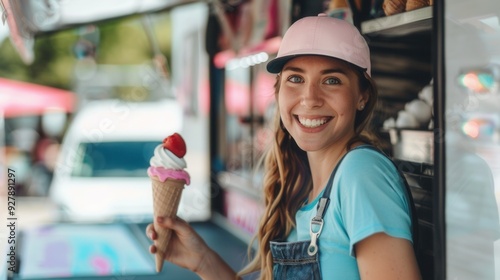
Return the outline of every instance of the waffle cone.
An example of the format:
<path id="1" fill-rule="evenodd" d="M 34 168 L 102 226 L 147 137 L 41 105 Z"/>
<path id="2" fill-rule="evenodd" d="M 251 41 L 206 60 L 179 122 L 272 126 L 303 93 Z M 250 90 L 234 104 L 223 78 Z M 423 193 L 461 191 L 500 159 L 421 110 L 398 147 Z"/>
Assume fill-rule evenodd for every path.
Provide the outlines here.
<path id="1" fill-rule="evenodd" d="M 156 271 L 161 272 L 165 256 L 165 250 L 166 250 L 171 237 L 172 231 L 159 226 L 156 217 L 172 217 L 176 216 L 183 189 L 184 189 L 185 181 L 181 180 L 168 179 L 164 182 L 159 181 L 155 176 L 152 179 L 153 200 L 154 222 L 154 228 L 158 237 L 154 242 L 157 250 L 155 255 L 156 261 Z"/>

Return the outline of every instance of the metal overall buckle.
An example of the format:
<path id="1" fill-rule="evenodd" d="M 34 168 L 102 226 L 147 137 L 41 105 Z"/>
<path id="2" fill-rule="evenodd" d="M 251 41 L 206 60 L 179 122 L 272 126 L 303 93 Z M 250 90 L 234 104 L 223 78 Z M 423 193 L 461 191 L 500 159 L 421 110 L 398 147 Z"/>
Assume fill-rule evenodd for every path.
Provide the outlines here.
<path id="1" fill-rule="evenodd" d="M 307 251 L 308 255 L 313 256 L 318 252 L 318 248 L 317 241 L 321 233 L 323 226 L 323 220 L 322 218 L 318 219 L 313 218 L 311 221 L 310 226 L 310 233 L 311 241 Z M 316 231 L 312 230 L 314 225 L 318 225 L 319 229 Z"/>

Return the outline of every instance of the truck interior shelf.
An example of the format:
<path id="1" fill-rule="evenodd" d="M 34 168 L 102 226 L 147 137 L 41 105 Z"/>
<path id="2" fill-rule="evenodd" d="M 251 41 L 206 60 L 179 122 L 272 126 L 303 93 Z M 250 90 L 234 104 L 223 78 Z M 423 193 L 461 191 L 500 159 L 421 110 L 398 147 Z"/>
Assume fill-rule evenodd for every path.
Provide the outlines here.
<path id="1" fill-rule="evenodd" d="M 396 164 L 400 170 L 404 173 L 407 178 L 410 187 L 426 189 L 427 190 L 432 190 L 432 182 L 434 174 L 434 166 L 431 164 L 423 163 L 419 162 L 415 162 L 393 159 Z"/>
<path id="2" fill-rule="evenodd" d="M 384 99 L 392 100 L 398 102 L 406 102 L 415 98 L 420 90 L 433 79 L 432 66 L 432 38 L 433 22 L 432 18 L 433 6 L 423 8 L 370 20 L 363 21 L 360 28 L 368 43 L 372 54 L 372 76 L 376 82 L 379 90 L 379 96 Z"/>

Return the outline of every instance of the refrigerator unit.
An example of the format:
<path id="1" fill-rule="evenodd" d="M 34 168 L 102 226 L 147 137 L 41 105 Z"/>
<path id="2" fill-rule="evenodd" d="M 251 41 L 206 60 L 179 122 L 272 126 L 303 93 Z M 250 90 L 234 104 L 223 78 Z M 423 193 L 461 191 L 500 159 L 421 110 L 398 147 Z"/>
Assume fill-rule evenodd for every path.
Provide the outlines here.
<path id="1" fill-rule="evenodd" d="M 437 118 L 443 131 L 444 139 L 439 145 L 441 151 L 439 155 L 441 172 L 440 191 L 444 196 L 443 223 L 445 242 L 444 256 L 447 279 L 500 279 L 500 231 L 498 205 L 500 198 L 500 51 L 500 2 L 495 0 L 487 1 L 447 1 L 440 5 L 443 14 L 438 23 L 441 28 L 440 60 L 438 62 L 441 66 L 437 74 L 440 81 L 438 92 L 442 97 Z"/>

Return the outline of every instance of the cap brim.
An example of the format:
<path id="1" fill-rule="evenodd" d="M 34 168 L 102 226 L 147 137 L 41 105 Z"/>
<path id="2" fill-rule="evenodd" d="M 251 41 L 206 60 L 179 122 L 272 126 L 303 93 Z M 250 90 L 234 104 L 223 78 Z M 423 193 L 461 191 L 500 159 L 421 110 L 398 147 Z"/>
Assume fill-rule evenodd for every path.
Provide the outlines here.
<path id="1" fill-rule="evenodd" d="M 282 70 L 285 64 L 289 61 L 297 57 L 308 55 L 313 55 L 329 57 L 341 60 L 346 62 L 366 72 L 367 72 L 367 68 L 362 67 L 346 61 L 342 59 L 339 58 L 326 55 L 316 54 L 295 54 L 293 55 L 289 55 L 276 58 L 272 60 L 267 63 L 266 68 L 269 73 L 275 74 L 279 74 Z"/>
<path id="2" fill-rule="evenodd" d="M 266 64 L 266 68 L 269 73 L 276 74 L 280 73 L 285 64 L 290 60 L 297 57 L 302 56 L 305 54 L 301 54 L 299 55 L 293 55 L 285 56 L 273 59 L 274 60 L 269 61 L 267 65 Z"/>

